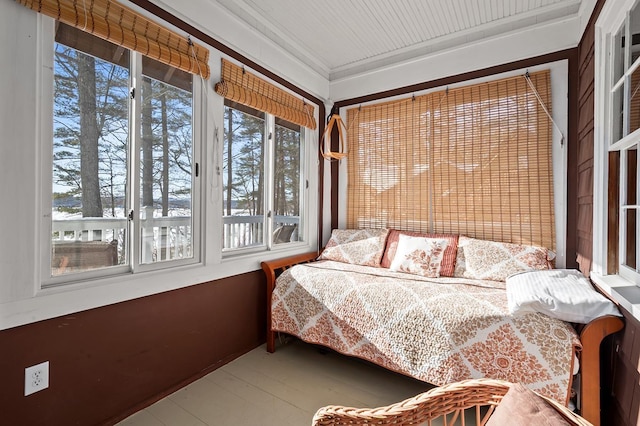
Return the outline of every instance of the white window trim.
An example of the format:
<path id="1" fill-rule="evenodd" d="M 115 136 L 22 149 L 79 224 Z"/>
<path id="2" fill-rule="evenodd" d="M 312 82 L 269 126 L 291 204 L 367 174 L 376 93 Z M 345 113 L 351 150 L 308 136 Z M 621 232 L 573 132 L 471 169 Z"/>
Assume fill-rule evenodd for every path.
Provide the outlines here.
<path id="1" fill-rule="evenodd" d="M 637 318 L 640 319 L 640 278 L 635 274 L 627 274 L 624 270 L 619 274 L 607 274 L 608 208 L 608 160 L 611 144 L 607 123 L 611 122 L 609 103 L 609 89 L 611 77 L 609 73 L 609 62 L 611 39 L 616 33 L 624 21 L 627 13 L 634 5 L 635 0 L 626 0 L 618 2 L 607 1 L 600 14 L 595 27 L 595 55 L 594 112 L 595 116 L 594 125 L 594 162 L 593 235 L 592 269 L 591 277 L 595 283 Z M 626 137 L 615 143 L 619 147 L 628 147 L 632 138 L 636 140 L 635 131 L 631 138 Z"/>
<path id="2" fill-rule="evenodd" d="M 295 249 L 297 254 L 316 246 L 317 224 L 317 215 L 312 214 L 317 211 L 318 197 L 310 189 L 317 187 L 315 183 L 318 172 L 318 161 L 314 162 L 313 153 L 317 151 L 317 131 L 304 127 L 302 131 L 303 135 L 300 148 L 301 163 L 300 176 L 300 193 L 302 197 L 299 219 L 300 225 L 298 229 L 300 240 L 278 245 L 273 244 L 272 238 L 266 236 L 273 235 L 273 221 L 268 213 L 265 225 L 265 241 L 264 245 L 230 249 L 221 249 L 223 261 L 232 259 L 255 256 L 264 256 L 264 252 L 287 252 Z M 267 152 L 266 156 L 269 166 L 265 168 L 265 178 L 267 183 L 264 193 L 264 212 L 271 212 L 274 194 L 274 153 L 275 145 L 272 140 L 266 141 Z M 270 134 L 275 135 L 275 116 L 265 112 L 265 139 Z M 219 170 L 223 170 L 223 148 L 219 147 L 219 161 L 217 165 Z M 223 189 L 221 184 L 219 197 L 221 198 Z M 220 215 L 221 224 L 224 215 Z M 308 220 L 311 214 L 313 216 L 312 220 Z"/>
<path id="3" fill-rule="evenodd" d="M 140 260 L 141 247 L 140 238 L 140 181 L 139 144 L 129 148 L 128 180 L 130 184 L 127 204 L 135 207 L 133 220 L 128 221 L 127 262 L 123 265 L 55 277 L 51 276 L 50 258 L 52 226 L 51 219 L 52 202 L 51 195 L 51 171 L 53 139 L 52 121 L 53 113 L 53 80 L 55 29 L 55 20 L 38 15 L 41 24 L 39 61 L 52 73 L 42 73 L 41 84 L 42 101 L 39 105 L 39 114 L 40 160 L 39 165 L 42 221 L 39 225 L 40 246 L 39 271 L 36 283 L 40 283 L 38 290 L 56 286 L 63 286 L 117 276 L 122 277 L 143 272 L 169 269 L 189 265 L 196 265 L 201 263 L 202 206 L 201 199 L 204 195 L 201 189 L 204 172 L 193 178 L 192 195 L 192 250 L 193 254 L 191 258 L 144 264 Z M 204 121 L 206 107 L 203 97 L 203 85 L 200 79 L 194 76 L 192 86 L 193 98 L 192 118 L 193 162 L 202 165 L 202 135 L 205 134 Z M 130 137 L 139 143 L 141 139 L 140 130 L 138 126 L 140 114 L 140 89 L 138 95 L 130 101 L 129 116 Z M 132 51 L 130 70 L 132 87 L 138 87 L 137 75 L 142 72 L 142 54 Z"/>

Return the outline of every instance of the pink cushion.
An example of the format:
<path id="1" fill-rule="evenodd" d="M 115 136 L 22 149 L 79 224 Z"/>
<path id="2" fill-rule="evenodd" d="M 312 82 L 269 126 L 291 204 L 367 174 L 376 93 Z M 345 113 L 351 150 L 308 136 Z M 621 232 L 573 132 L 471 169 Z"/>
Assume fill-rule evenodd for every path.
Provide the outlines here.
<path id="1" fill-rule="evenodd" d="M 447 240 L 447 245 L 441 263 L 439 272 L 440 276 L 452 277 L 454 274 L 458 240 L 458 235 L 452 234 L 435 234 L 415 232 L 396 230 L 391 229 L 387 238 L 387 243 L 380 266 L 389 268 L 395 256 L 400 234 L 404 235 L 431 238 L 441 238 Z"/>
<path id="2" fill-rule="evenodd" d="M 515 426 L 552 426 L 573 425 L 561 414 L 541 397 L 521 384 L 519 383 L 513 385 L 505 395 L 486 424 L 486 426 L 502 426 L 506 425 Z"/>

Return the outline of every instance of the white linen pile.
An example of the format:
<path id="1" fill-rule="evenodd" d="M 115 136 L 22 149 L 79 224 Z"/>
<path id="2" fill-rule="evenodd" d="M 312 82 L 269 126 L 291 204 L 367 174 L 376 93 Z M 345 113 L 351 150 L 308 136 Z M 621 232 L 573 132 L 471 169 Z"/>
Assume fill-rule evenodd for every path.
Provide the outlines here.
<path id="1" fill-rule="evenodd" d="M 554 318 L 569 322 L 586 324 L 600 316 L 609 315 L 622 316 L 615 304 L 604 296 L 595 290 L 590 281 L 579 271 L 571 269 L 549 269 L 551 270 L 530 271 L 514 274 L 507 278 L 506 283 L 509 313 L 516 314 L 526 312 L 539 312 Z"/>

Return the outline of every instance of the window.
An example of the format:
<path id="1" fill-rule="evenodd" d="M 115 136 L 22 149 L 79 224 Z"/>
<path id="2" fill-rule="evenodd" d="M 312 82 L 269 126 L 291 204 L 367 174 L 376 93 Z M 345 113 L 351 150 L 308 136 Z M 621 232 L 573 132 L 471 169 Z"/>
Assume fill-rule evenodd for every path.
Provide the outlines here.
<path id="1" fill-rule="evenodd" d="M 596 142 L 595 159 L 595 169 L 603 171 L 595 175 L 600 177 L 600 182 L 596 181 L 594 207 L 596 229 L 594 233 L 594 271 L 602 275 L 617 275 L 640 285 L 640 257 L 638 233 L 640 229 L 639 198 L 640 193 L 638 169 L 640 162 L 638 151 L 640 144 L 640 2 L 627 1 L 624 7 L 606 5 L 598 22 L 602 34 L 597 41 L 597 53 L 602 65 L 597 70 L 596 126 L 600 128 Z M 606 252 L 598 249 L 596 239 L 607 241 Z"/>
<path id="2" fill-rule="evenodd" d="M 194 88 L 199 81 L 190 74 L 58 22 L 56 26 L 54 50 L 53 142 L 51 176 L 51 188 L 50 283 L 68 281 L 70 275 L 74 277 L 147 269 L 162 264 L 178 264 L 198 261 L 198 167 L 194 118 L 195 105 Z"/>
<path id="3" fill-rule="evenodd" d="M 310 204 L 316 200 L 308 194 L 308 181 L 304 174 L 310 167 L 304 151 L 304 142 L 309 143 L 311 132 L 305 131 L 316 129 L 315 108 L 304 100 L 238 65 L 223 58 L 221 62 L 221 79 L 215 86 L 215 91 L 225 99 L 224 117 L 223 180 L 223 252 L 241 252 L 288 247 L 289 243 L 305 241 L 305 235 L 309 235 L 310 231 L 304 221 L 304 207 L 310 214 Z"/>
<path id="4" fill-rule="evenodd" d="M 303 219 L 301 214 L 304 197 L 303 183 L 303 153 L 304 127 L 225 99 L 224 120 L 223 176 L 223 250 L 230 251 L 253 248 L 268 248 L 302 240 Z"/>
<path id="5" fill-rule="evenodd" d="M 551 108 L 550 70 L 515 76 L 351 109 L 347 110 L 347 126 L 349 135 L 347 222 L 347 227 L 388 227 L 413 231 L 462 234 L 477 238 L 524 244 L 533 244 L 556 251 L 552 162 L 552 123 L 539 102 Z"/>

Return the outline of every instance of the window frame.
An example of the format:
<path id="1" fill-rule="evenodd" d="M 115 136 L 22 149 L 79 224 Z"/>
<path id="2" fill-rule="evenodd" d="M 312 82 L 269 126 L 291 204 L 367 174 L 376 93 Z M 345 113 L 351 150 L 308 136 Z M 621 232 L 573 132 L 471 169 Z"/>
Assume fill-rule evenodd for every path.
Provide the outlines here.
<path id="1" fill-rule="evenodd" d="M 273 222 L 273 214 L 275 198 L 274 184 L 276 116 L 267 112 L 260 111 L 264 116 L 264 168 L 263 172 L 266 184 L 263 190 L 265 219 L 263 231 L 263 244 L 234 248 L 224 248 L 224 241 L 221 245 L 222 259 L 229 259 L 239 256 L 264 253 L 273 251 L 277 252 L 308 245 L 311 230 L 306 219 L 310 212 L 309 208 L 310 202 L 310 181 L 311 159 L 307 148 L 313 145 L 310 140 L 315 132 L 300 125 L 300 149 L 299 188 L 300 194 L 298 240 L 283 244 L 275 244 L 273 240 L 274 227 Z M 218 166 L 219 170 L 223 170 L 223 146 L 220 150 Z M 234 108 L 226 104 L 228 100 L 223 100 L 223 114 L 226 108 Z M 220 197 L 223 198 L 224 184 L 222 184 Z M 224 221 L 224 208 L 219 220 Z M 224 130 L 220 129 L 221 134 L 224 134 Z"/>
<path id="2" fill-rule="evenodd" d="M 205 166 L 202 161 L 206 131 L 206 84 L 197 74 L 192 76 L 192 115 L 191 119 L 192 135 L 193 163 L 198 165 L 198 175 L 192 175 L 191 213 L 192 229 L 192 257 L 149 263 L 142 263 L 141 258 L 140 176 L 141 101 L 142 54 L 129 49 L 130 59 L 130 86 L 136 90 L 134 98 L 129 100 L 129 139 L 127 168 L 128 184 L 125 206 L 128 211 L 134 210 L 133 219 L 127 220 L 126 241 L 127 260 L 126 264 L 56 276 L 51 275 L 52 196 L 53 126 L 54 54 L 56 20 L 39 16 L 40 42 L 40 59 L 42 66 L 51 72 L 41 72 L 39 92 L 42 98 L 39 106 L 38 133 L 40 144 L 39 167 L 40 171 L 40 206 L 42 212 L 39 227 L 39 262 L 40 268 L 36 275 L 37 290 L 47 290 L 51 288 L 83 285 L 101 279 L 176 268 L 203 263 L 202 236 L 203 228 L 203 187 L 202 180 L 206 174 Z"/>
<path id="3" fill-rule="evenodd" d="M 631 75 L 640 65 L 640 57 L 633 64 L 627 52 L 631 49 L 624 49 L 622 76 L 615 81 L 614 69 L 616 58 L 614 44 L 622 28 L 628 40 L 630 36 L 629 17 L 634 6 L 640 7 L 640 0 L 626 0 L 621 4 L 605 3 L 595 26 L 595 85 L 594 149 L 593 258 L 591 277 L 609 291 L 616 287 L 640 286 L 640 272 L 633 270 L 625 265 L 623 260 L 626 246 L 623 200 L 619 197 L 618 205 L 619 211 L 617 222 L 618 237 L 617 241 L 618 259 L 615 273 L 608 273 L 610 269 L 607 245 L 595 243 L 609 241 L 608 223 L 610 218 L 608 214 L 609 176 L 609 155 L 613 152 L 619 152 L 620 169 L 619 174 L 620 183 L 615 190 L 619 196 L 626 191 L 626 183 L 622 179 L 626 172 L 626 154 L 630 148 L 640 148 L 640 128 L 629 133 L 629 126 L 623 121 L 622 137 L 614 141 L 614 106 L 612 91 L 629 80 Z M 621 112 L 625 113 L 629 112 L 629 97 L 623 91 L 623 107 Z M 636 251 L 640 244 L 636 239 Z"/>

